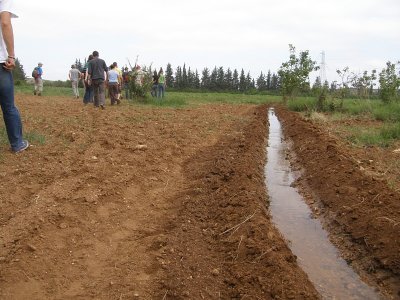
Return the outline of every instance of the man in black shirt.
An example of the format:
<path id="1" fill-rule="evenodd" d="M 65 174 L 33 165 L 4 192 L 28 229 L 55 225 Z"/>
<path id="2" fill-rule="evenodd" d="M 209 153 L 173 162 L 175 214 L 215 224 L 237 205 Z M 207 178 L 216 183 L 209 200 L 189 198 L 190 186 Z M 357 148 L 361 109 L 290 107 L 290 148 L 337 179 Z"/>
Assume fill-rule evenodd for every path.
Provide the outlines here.
<path id="1" fill-rule="evenodd" d="M 98 107 L 100 106 L 103 110 L 105 107 L 105 83 L 108 79 L 107 73 L 108 69 L 106 64 L 104 60 L 100 59 L 98 51 L 93 51 L 93 59 L 89 61 L 88 66 L 88 84 L 93 86 L 94 94 L 94 106 Z"/>

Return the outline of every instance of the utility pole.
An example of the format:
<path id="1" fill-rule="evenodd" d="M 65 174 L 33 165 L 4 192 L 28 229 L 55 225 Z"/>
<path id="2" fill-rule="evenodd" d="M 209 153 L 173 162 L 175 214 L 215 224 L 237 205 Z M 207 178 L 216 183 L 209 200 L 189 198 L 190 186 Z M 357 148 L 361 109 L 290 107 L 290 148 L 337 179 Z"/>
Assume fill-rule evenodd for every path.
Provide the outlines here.
<path id="1" fill-rule="evenodd" d="M 325 85 L 324 84 L 327 79 L 326 74 L 326 68 L 325 53 L 326 52 L 322 51 L 321 56 L 322 56 L 320 66 L 320 75 L 321 85 Z"/>

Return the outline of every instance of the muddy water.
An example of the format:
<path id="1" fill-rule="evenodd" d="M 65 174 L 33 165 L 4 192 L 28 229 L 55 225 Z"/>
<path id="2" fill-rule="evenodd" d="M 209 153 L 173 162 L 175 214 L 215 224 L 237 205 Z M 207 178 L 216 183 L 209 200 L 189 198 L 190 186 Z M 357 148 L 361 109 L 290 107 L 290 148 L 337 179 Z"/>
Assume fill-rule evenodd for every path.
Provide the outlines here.
<path id="1" fill-rule="evenodd" d="M 298 263 L 307 274 L 324 299 L 379 299 L 378 295 L 373 288 L 367 286 L 339 255 L 338 251 L 330 242 L 325 231 L 318 220 L 311 217 L 311 211 L 295 188 L 290 187 L 296 177 L 290 169 L 289 163 L 285 158 L 285 150 L 286 146 L 282 139 L 281 124 L 271 108 L 269 114 L 269 132 L 267 164 L 265 168 L 266 176 L 266 183 L 271 202 L 270 208 L 273 220 L 280 231 L 289 242 L 290 249 L 298 258 Z"/>

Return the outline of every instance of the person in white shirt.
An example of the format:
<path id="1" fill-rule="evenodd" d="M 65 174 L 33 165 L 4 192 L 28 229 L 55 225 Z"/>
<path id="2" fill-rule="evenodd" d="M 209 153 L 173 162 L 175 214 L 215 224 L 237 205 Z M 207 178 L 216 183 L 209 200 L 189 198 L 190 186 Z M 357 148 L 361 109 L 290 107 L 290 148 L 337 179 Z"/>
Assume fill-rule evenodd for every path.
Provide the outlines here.
<path id="1" fill-rule="evenodd" d="M 11 72 L 15 67 L 14 37 L 11 19 L 17 17 L 14 6 L 14 0 L 0 0 L 0 65 L 0 102 L 8 138 L 11 146 L 11 150 L 16 153 L 23 151 L 29 147 L 29 142 L 23 139 L 21 118 L 18 110 L 14 102 L 14 84 L 13 77 Z"/>
<path id="2" fill-rule="evenodd" d="M 78 69 L 77 70 L 75 65 L 71 65 L 71 69 L 69 72 L 69 78 L 71 82 L 73 91 L 74 97 L 78 99 L 79 97 L 79 86 L 78 88 L 80 77 L 81 79 L 81 73 Z"/>

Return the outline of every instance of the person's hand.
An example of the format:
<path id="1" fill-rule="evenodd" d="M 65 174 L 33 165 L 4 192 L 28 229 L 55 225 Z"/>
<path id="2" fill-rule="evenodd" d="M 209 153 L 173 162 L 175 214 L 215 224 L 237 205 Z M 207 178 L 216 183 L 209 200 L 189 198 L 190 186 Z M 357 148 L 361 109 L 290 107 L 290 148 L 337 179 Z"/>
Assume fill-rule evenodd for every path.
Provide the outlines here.
<path id="1" fill-rule="evenodd" d="M 10 58 L 9 56 L 4 64 L 4 68 L 8 70 L 11 70 L 15 68 L 15 59 L 11 57 Z"/>

